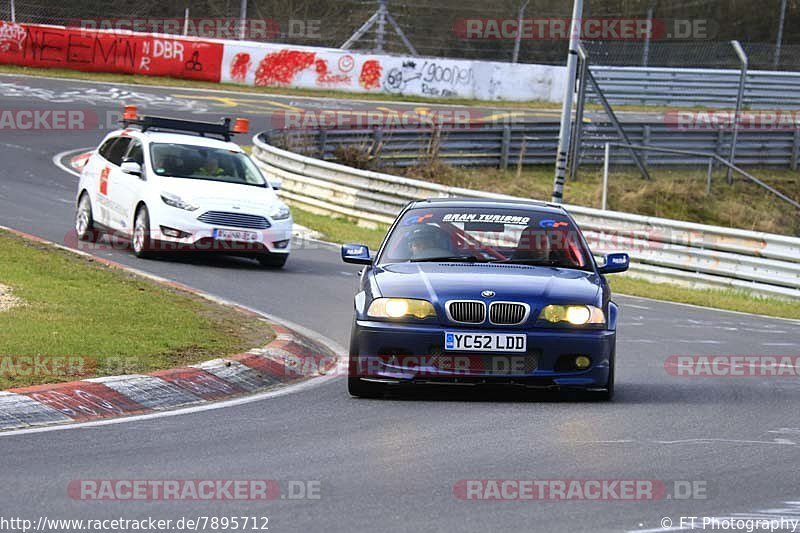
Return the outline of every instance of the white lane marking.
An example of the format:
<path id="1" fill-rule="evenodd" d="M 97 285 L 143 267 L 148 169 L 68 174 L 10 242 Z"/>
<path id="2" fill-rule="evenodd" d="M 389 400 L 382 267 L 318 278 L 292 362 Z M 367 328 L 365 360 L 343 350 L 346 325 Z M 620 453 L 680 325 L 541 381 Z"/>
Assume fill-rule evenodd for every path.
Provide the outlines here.
<path id="1" fill-rule="evenodd" d="M 762 346 L 781 347 L 797 346 L 799 344 L 789 342 L 785 343 L 781 342 L 776 342 L 774 343 L 762 343 Z"/>
<path id="2" fill-rule="evenodd" d="M 649 445 L 653 444 L 668 445 L 701 444 L 712 444 L 716 443 L 727 444 L 768 445 L 798 446 L 797 442 L 782 438 L 777 438 L 770 441 L 749 440 L 739 439 L 709 438 L 693 438 L 691 439 L 667 440 L 645 440 L 631 439 L 609 440 L 600 440 L 570 441 L 576 444 L 642 444 Z"/>
<path id="3" fill-rule="evenodd" d="M 681 340 L 673 341 L 674 342 L 690 344 L 722 344 L 722 342 L 721 341 L 711 340 L 691 340 L 679 339 Z"/>
<path id="4" fill-rule="evenodd" d="M 633 308 L 646 310 L 650 310 L 650 307 L 633 304 L 626 304 L 625 303 L 624 308 Z"/>
<path id="5" fill-rule="evenodd" d="M 745 316 L 751 318 L 756 318 L 768 320 L 777 320 L 800 325 L 800 319 L 796 319 L 764 315 L 709 307 L 679 302 L 673 302 L 651 298 L 624 294 L 625 293 L 615 293 L 615 296 L 620 296 L 624 298 L 638 299 L 658 304 L 662 304 L 670 306 L 680 306 L 714 312 L 724 313 Z M 626 306 L 631 304 L 622 304 Z"/>
<path id="6" fill-rule="evenodd" d="M 768 328 L 763 329 L 749 328 L 745 327 L 741 330 L 750 332 L 761 333 L 787 334 L 787 331 L 783 330 L 767 329 Z"/>

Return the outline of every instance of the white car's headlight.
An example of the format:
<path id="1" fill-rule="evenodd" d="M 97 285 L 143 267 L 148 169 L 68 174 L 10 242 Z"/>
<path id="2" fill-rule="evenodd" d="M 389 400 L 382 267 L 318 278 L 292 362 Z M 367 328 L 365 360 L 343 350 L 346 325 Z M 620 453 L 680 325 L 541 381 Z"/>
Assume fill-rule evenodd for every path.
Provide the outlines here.
<path id="1" fill-rule="evenodd" d="M 367 312 L 367 315 L 374 318 L 384 318 L 397 319 L 407 317 L 413 317 L 419 319 L 423 319 L 436 316 L 436 312 L 432 304 L 426 300 L 398 298 L 376 298 L 371 304 Z"/>
<path id="2" fill-rule="evenodd" d="M 283 220 L 288 219 L 291 215 L 289 207 L 283 203 L 278 203 L 273 207 L 269 213 L 269 217 L 274 220 Z"/>
<path id="3" fill-rule="evenodd" d="M 169 206 L 189 211 L 194 211 L 198 209 L 198 206 L 184 200 L 178 196 L 167 192 L 162 192 L 161 197 L 162 201 Z"/>
<path id="4" fill-rule="evenodd" d="M 600 324 L 605 324 L 605 317 L 602 309 L 589 305 L 548 305 L 542 309 L 538 319 L 553 323 L 566 322 L 573 325 Z"/>

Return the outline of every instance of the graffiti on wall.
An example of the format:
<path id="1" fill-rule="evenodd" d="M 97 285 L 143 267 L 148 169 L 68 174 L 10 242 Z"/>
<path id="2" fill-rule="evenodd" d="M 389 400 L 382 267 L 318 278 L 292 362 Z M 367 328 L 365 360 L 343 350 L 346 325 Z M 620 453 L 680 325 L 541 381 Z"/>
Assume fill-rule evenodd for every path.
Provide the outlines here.
<path id="1" fill-rule="evenodd" d="M 219 81 L 219 72 L 223 47 L 222 43 L 211 43 L 198 40 L 157 38 L 149 35 L 120 32 L 108 32 L 50 26 L 21 25 L 2 22 L 0 26 L 0 49 L 4 52 L 0 57 L 0 62 L 32 67 L 56 67 L 98 72 L 108 72 L 165 76 L 214 81 Z"/>
<path id="2" fill-rule="evenodd" d="M 474 73 L 472 67 L 465 67 L 453 62 L 445 63 L 433 60 L 405 60 L 400 67 L 394 67 L 387 74 L 383 87 L 389 92 L 400 93 L 406 92 L 415 85 L 419 85 L 420 94 L 431 96 L 455 96 L 460 94 L 459 89 L 468 89 L 474 83 Z"/>
<path id="3" fill-rule="evenodd" d="M 25 40 L 27 36 L 27 31 L 21 25 L 11 22 L 0 21 L 0 52 L 7 53 L 17 53 L 21 51 Z"/>

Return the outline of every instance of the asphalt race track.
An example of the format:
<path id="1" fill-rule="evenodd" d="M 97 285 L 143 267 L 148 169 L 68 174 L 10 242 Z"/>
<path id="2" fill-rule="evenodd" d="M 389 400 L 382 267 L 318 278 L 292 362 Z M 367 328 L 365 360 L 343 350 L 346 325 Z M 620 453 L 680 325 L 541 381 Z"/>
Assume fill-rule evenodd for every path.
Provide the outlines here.
<path id="1" fill-rule="evenodd" d="M 619 296 L 621 315 L 617 354 L 617 397 L 609 404 L 502 396 L 491 393 L 418 394 L 379 401 L 350 399 L 342 378 L 279 397 L 190 414 L 54 431 L 0 436 L 1 515 L 28 518 L 172 518 L 206 516 L 269 516 L 269 531 L 584 531 L 661 530 L 662 518 L 698 517 L 757 516 L 800 518 L 800 452 L 800 420 L 797 409 L 800 386 L 797 377 L 697 378 L 671 376 L 663 366 L 670 355 L 753 354 L 800 355 L 800 324 Z M 253 261 L 231 259 L 143 261 L 124 251 L 101 251 L 101 255 L 306 326 L 343 346 L 347 345 L 357 268 L 342 264 L 336 248 L 308 241 L 295 251 L 284 272 L 263 270 Z M 0 224 L 64 243 L 71 231 L 76 178 L 53 165 L 55 153 L 95 146 L 105 130 L 94 128 L 84 130 L 21 132 L 0 129 Z M 0 75 L 0 109 L 93 109 L 99 114 L 118 111 L 126 96 L 137 100 L 142 112 L 211 119 L 223 115 L 247 114 L 254 132 L 267 126 L 259 110 L 291 100 L 291 106 L 350 105 L 309 99 L 245 96 L 250 107 L 220 103 L 221 93 L 92 84 Z M 156 501 L 118 502 L 73 500 L 66 490 L 70 481 L 81 479 L 264 479 L 319 482 L 320 499 L 277 499 L 265 502 L 225 501 Z M 706 488 L 703 498 L 626 501 L 475 501 L 456 498 L 453 485 L 467 479 L 638 480 L 689 481 Z M 204 112 L 190 113 L 194 104 Z"/>

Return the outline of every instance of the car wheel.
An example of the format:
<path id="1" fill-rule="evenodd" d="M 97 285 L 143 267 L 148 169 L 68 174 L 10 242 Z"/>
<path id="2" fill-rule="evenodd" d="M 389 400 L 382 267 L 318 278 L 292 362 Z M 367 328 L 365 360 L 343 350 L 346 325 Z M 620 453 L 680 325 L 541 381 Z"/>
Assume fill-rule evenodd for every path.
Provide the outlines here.
<path id="1" fill-rule="evenodd" d="M 356 397 L 369 398 L 379 398 L 383 397 L 385 391 L 384 389 L 384 385 L 365 381 L 357 377 L 350 377 L 348 380 L 348 390 L 349 394 Z"/>
<path id="2" fill-rule="evenodd" d="M 143 206 L 138 209 L 135 217 L 133 234 L 132 239 L 132 248 L 135 255 L 139 258 L 147 258 L 152 257 L 151 247 L 149 214 L 146 207 Z"/>
<path id="3" fill-rule="evenodd" d="M 284 266 L 288 259 L 289 254 L 261 254 L 257 258 L 261 266 L 271 268 L 281 268 Z"/>
<path id="4" fill-rule="evenodd" d="M 76 210 L 75 227 L 78 239 L 83 241 L 94 242 L 98 239 L 98 233 L 94 228 L 93 214 L 90 200 L 88 194 L 84 192 L 80 197 Z"/>

